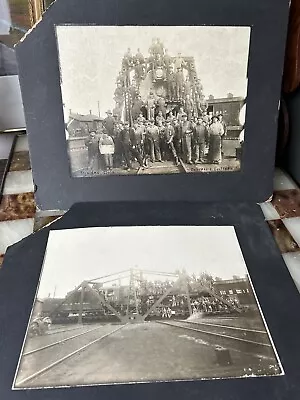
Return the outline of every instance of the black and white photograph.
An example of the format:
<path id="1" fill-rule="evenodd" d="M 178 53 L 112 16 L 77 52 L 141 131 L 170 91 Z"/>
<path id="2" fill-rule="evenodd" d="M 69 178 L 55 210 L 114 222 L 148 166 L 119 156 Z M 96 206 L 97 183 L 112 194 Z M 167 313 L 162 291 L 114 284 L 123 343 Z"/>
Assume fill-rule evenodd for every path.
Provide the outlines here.
<path id="1" fill-rule="evenodd" d="M 17 390 L 96 385 L 125 384 L 164 381 L 178 381 L 238 378 L 285 375 L 260 306 L 233 226 L 134 226 L 130 227 L 101 227 L 69 229 L 50 231 L 41 273 L 12 388 Z"/>
<path id="2" fill-rule="evenodd" d="M 247 73 L 251 28 L 246 26 L 110 26 L 57 25 L 56 32 L 66 140 L 71 177 L 97 177 L 105 175 L 138 175 L 223 172 L 239 171 L 243 162 L 244 128 L 246 115 Z"/>

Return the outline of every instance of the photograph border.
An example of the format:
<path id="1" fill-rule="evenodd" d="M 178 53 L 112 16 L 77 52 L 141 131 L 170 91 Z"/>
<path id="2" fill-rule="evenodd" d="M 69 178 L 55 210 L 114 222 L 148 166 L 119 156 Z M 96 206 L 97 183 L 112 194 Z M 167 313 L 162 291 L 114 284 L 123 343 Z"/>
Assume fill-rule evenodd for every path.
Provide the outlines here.
<path id="1" fill-rule="evenodd" d="M 84 396 L 94 399 L 101 397 L 113 399 L 129 398 L 133 400 L 163 398 L 194 400 L 201 398 L 212 400 L 221 397 L 225 400 L 242 398 L 248 400 L 280 397 L 292 400 L 298 400 L 300 393 L 299 377 L 300 359 L 294 356 L 300 352 L 300 326 L 298 312 L 300 305 L 299 293 L 283 260 L 259 206 L 247 204 L 230 205 L 217 203 L 205 204 L 201 207 L 196 203 L 185 203 L 177 204 L 173 202 L 116 203 L 112 204 L 105 203 L 83 203 L 75 205 L 64 217 L 9 249 L 2 270 L 0 271 L 2 286 L 0 293 L 0 304 L 6 311 L 0 314 L 0 321 L 4 340 L 0 342 L 0 363 L 5 366 L 0 376 L 0 396 L 8 400 L 28 398 L 28 391 L 21 390 L 13 391 L 11 389 L 30 314 L 35 296 L 50 230 L 80 228 L 100 226 L 189 225 L 210 226 L 231 225 L 235 227 L 239 243 L 253 284 L 268 327 L 273 339 L 285 372 L 285 376 L 261 377 L 257 379 L 227 379 L 150 383 L 131 385 L 114 384 L 97 386 L 31 391 L 30 398 L 37 399 L 44 396 L 63 400 L 67 399 L 80 400 Z M 10 284 L 13 279 L 14 285 L 14 292 Z M 19 312 L 22 303 L 22 313 Z M 18 291 L 18 298 L 14 295 Z"/>
<path id="2" fill-rule="evenodd" d="M 46 389 L 76 388 L 91 387 L 117 385 L 124 385 L 143 384 L 184 382 L 225 380 L 255 378 L 266 378 L 281 377 L 285 375 L 285 371 L 279 355 L 270 330 L 260 303 L 249 271 L 243 255 L 236 230 L 234 226 L 226 225 L 226 227 L 233 228 L 236 238 L 235 247 L 236 245 L 242 254 L 242 259 L 241 264 L 245 264 L 245 271 L 250 283 L 253 297 L 254 297 L 258 312 L 261 319 L 274 353 L 274 360 L 276 361 L 281 372 L 275 375 L 255 375 L 225 376 L 208 377 L 188 378 L 182 378 L 149 380 L 123 381 L 111 383 L 112 382 L 86 383 L 80 383 L 75 385 L 63 384 L 55 386 L 37 386 L 19 387 L 15 386 L 19 374 L 23 356 L 24 349 L 28 338 L 28 333 L 32 317 L 37 299 L 40 286 L 43 279 L 43 274 L 45 266 L 47 251 L 49 251 L 48 246 L 49 237 L 52 230 L 50 229 L 46 244 L 46 247 L 38 281 L 34 297 L 32 304 L 29 318 L 27 322 L 26 332 L 25 332 L 21 349 L 11 389 L 14 391 L 32 391 Z M 197 226 L 203 228 L 213 227 L 210 225 L 208 226 Z M 132 228 L 138 228 L 139 226 L 135 225 L 128 227 Z M 162 225 L 152 226 L 154 227 L 166 227 Z M 171 225 L 175 228 L 181 228 L 177 225 Z M 215 229 L 221 226 L 219 225 L 214 225 Z M 193 227 L 196 225 L 191 225 L 187 227 Z M 90 227 L 86 227 L 82 229 L 92 228 Z M 67 229 L 62 229 L 67 233 Z M 204 271 L 209 273 L 209 270 Z"/>
<path id="3" fill-rule="evenodd" d="M 119 0 L 112 2 L 105 0 L 90 0 L 84 3 L 80 0 L 58 0 L 50 6 L 34 29 L 17 45 L 16 49 L 19 66 L 19 75 L 24 104 L 37 206 L 41 209 L 67 210 L 73 203 L 87 201 L 157 201 L 161 200 L 178 201 L 245 201 L 262 202 L 272 195 L 272 179 L 275 155 L 278 113 L 289 7 L 289 0 L 275 0 L 251 1 L 227 0 L 221 4 L 218 0 L 207 1 L 188 0 L 183 7 L 174 7 L 174 3 L 170 0 L 163 1 L 153 0 L 149 12 L 145 13 L 145 5 L 137 0 Z M 251 26 L 251 32 L 248 71 L 247 112 L 245 127 L 245 140 L 241 170 L 237 172 L 194 173 L 190 174 L 133 176 L 107 176 L 96 178 L 72 178 L 66 144 L 59 69 L 58 51 L 54 27 L 59 24 L 128 25 L 164 25 L 168 26 L 191 25 Z"/>

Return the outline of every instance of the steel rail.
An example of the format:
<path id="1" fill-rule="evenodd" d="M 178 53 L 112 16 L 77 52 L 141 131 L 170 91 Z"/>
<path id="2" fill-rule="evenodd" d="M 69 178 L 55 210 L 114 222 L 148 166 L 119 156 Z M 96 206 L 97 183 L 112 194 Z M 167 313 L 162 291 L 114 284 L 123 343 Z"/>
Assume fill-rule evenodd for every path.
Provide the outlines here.
<path id="1" fill-rule="evenodd" d="M 31 350 L 27 352 L 23 353 L 23 356 L 27 356 L 35 353 L 49 348 L 58 345 L 62 344 L 68 341 L 73 339 L 84 335 L 90 332 L 92 332 L 101 328 L 103 327 L 101 326 L 89 330 L 72 336 L 67 338 L 65 338 L 59 341 L 54 342 L 44 346 Z"/>
<path id="2" fill-rule="evenodd" d="M 46 336 L 53 335 L 55 334 L 67 332 L 75 330 L 81 329 L 85 326 L 83 325 L 84 326 L 79 326 L 68 329 L 60 330 L 53 330 L 55 329 L 51 330 L 51 328 L 46 334 Z"/>
<path id="3" fill-rule="evenodd" d="M 214 332 L 211 332 L 193 328 L 191 327 L 184 326 L 173 323 L 162 321 L 156 321 L 156 322 L 174 327 L 179 327 L 177 328 L 185 329 L 197 332 L 214 336 L 221 337 L 227 339 L 239 341 L 245 343 L 261 346 L 265 347 L 272 348 L 272 345 L 267 343 L 263 343 L 245 339 L 239 338 L 232 336 L 227 335 Z"/>
<path id="4" fill-rule="evenodd" d="M 46 372 L 65 361 L 70 358 L 94 344 L 100 341 L 118 331 L 123 328 L 127 325 L 123 325 L 112 331 L 89 343 L 70 353 L 54 362 L 43 368 L 34 373 L 15 384 L 16 387 L 20 387 L 29 381 L 32 380 L 37 377 Z"/>
<path id="5" fill-rule="evenodd" d="M 182 320 L 178 320 L 181 322 L 190 324 L 199 325 L 209 326 L 234 330 L 250 332 L 251 333 L 265 334 L 267 335 L 269 334 L 265 331 L 258 330 L 245 328 L 236 327 L 218 324 L 215 324 L 203 322 L 198 322 Z"/>
<path id="6" fill-rule="evenodd" d="M 180 165 L 186 174 L 187 173 L 189 172 L 182 160 L 180 157 L 179 160 Z"/>

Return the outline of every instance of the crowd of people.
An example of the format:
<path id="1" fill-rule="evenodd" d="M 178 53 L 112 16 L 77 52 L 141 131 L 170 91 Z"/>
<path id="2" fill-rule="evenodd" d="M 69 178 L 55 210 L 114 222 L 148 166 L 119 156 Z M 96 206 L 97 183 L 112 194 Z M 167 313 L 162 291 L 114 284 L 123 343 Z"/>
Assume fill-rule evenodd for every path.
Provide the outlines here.
<path id="1" fill-rule="evenodd" d="M 222 298 L 215 294 L 213 289 L 208 288 L 209 284 L 203 281 L 203 289 L 199 289 L 195 282 L 190 281 L 188 285 L 189 291 L 189 301 L 184 284 L 180 290 L 179 286 L 166 296 L 162 300 L 150 313 L 150 318 L 156 317 L 158 318 L 184 317 L 190 316 L 189 302 L 191 307 L 191 313 L 196 314 L 201 313 L 209 315 L 214 314 L 230 313 L 235 309 L 241 307 L 236 296 L 227 296 Z M 162 296 L 174 286 L 174 282 L 168 279 L 164 281 L 157 280 L 153 281 L 145 280 L 139 287 L 135 287 L 135 294 L 131 293 L 130 299 L 127 292 L 119 295 L 117 300 L 112 297 L 108 296 L 104 289 L 99 289 L 103 296 L 122 316 L 128 313 L 137 312 L 141 315 L 145 314 L 158 300 Z M 204 288 L 207 284 L 207 289 Z"/>
<path id="2" fill-rule="evenodd" d="M 152 164 L 170 161 L 177 165 L 183 162 L 189 164 L 219 164 L 222 160 L 222 140 L 226 133 L 226 124 L 221 113 L 214 115 L 205 111 L 200 116 L 195 117 L 187 112 L 183 106 L 175 114 L 171 111 L 167 114 L 160 111 L 146 119 L 141 112 L 131 124 L 127 121 L 123 122 L 115 118 L 109 110 L 101 128 L 96 131 L 92 131 L 86 139 L 85 144 L 88 150 L 88 172 L 92 174 L 105 173 L 110 173 L 116 168 L 123 168 L 129 171 L 135 167 L 137 161 L 138 168 L 147 168 Z"/>
<path id="3" fill-rule="evenodd" d="M 239 307 L 239 303 L 237 299 L 235 298 L 230 298 L 226 299 L 226 303 L 217 298 L 213 297 L 210 297 L 200 296 L 191 302 L 193 313 L 199 313 L 197 312 L 206 313 L 210 314 L 208 313 L 226 312 L 232 310 L 233 308 L 237 308 Z"/>

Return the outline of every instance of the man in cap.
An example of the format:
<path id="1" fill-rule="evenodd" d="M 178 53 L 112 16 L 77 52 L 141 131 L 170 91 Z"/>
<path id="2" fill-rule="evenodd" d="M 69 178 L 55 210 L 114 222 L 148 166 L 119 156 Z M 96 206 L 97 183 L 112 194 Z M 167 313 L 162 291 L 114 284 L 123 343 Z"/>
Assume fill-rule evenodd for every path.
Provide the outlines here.
<path id="1" fill-rule="evenodd" d="M 137 52 L 135 56 L 136 61 L 139 61 L 140 64 L 144 64 L 145 60 L 143 55 L 140 50 L 140 47 L 139 49 L 138 47 Z"/>
<path id="2" fill-rule="evenodd" d="M 128 172 L 132 167 L 131 160 L 131 135 L 129 123 L 127 120 L 124 124 L 124 127 L 120 133 L 120 139 L 122 146 L 122 151 L 126 164 Z"/>
<path id="3" fill-rule="evenodd" d="M 167 77 L 169 75 L 172 62 L 172 58 L 168 53 L 168 49 L 165 49 L 164 56 L 164 61 L 167 73 Z"/>
<path id="4" fill-rule="evenodd" d="M 123 128 L 123 124 L 120 120 L 115 124 L 113 136 L 115 152 L 114 153 L 113 161 L 114 167 L 118 168 L 121 167 L 123 159 L 123 147 L 121 139 L 121 133 L 124 127 Z"/>
<path id="5" fill-rule="evenodd" d="M 130 47 L 129 49 L 128 47 L 127 51 L 124 56 L 122 62 L 122 66 L 127 69 L 128 68 L 131 66 L 132 66 L 133 62 L 133 57 L 131 51 Z"/>
<path id="6" fill-rule="evenodd" d="M 147 118 L 149 121 L 154 118 L 155 107 L 156 105 L 156 100 L 153 92 L 151 91 L 148 97 L 146 102 L 147 110 Z"/>
<path id="7" fill-rule="evenodd" d="M 181 106 L 179 109 L 178 113 L 177 114 L 177 119 L 179 123 L 181 123 L 183 119 L 183 115 L 185 114 L 184 108 Z"/>
<path id="8" fill-rule="evenodd" d="M 175 59 L 175 68 L 176 70 L 180 69 L 180 71 L 183 67 L 185 63 L 181 53 L 179 52 L 176 58 Z"/>
<path id="9" fill-rule="evenodd" d="M 176 96 L 176 76 L 171 67 L 170 69 L 167 78 L 167 95 L 169 99 L 169 100 L 173 100 Z"/>
<path id="10" fill-rule="evenodd" d="M 207 133 L 207 129 L 203 120 L 201 117 L 198 117 L 193 136 L 194 148 L 194 162 L 197 163 L 203 163 L 204 161 L 204 156 L 205 144 Z"/>
<path id="11" fill-rule="evenodd" d="M 157 115 L 155 119 L 156 123 L 156 125 L 159 125 L 159 123 L 164 124 L 165 120 L 165 118 L 162 111 L 160 110 L 159 110 Z"/>
<path id="12" fill-rule="evenodd" d="M 137 122 L 140 124 L 144 124 L 145 122 L 145 117 L 144 117 L 142 112 L 140 112 L 137 118 Z"/>
<path id="13" fill-rule="evenodd" d="M 179 163 L 179 161 L 175 147 L 173 142 L 175 134 L 175 130 L 173 126 L 172 125 L 170 120 L 169 119 L 166 123 L 166 126 L 164 130 L 164 134 L 165 144 L 168 149 L 172 155 L 174 159 L 176 165 L 180 164 Z"/>
<path id="14" fill-rule="evenodd" d="M 165 137 L 165 121 L 164 119 L 160 119 L 158 114 L 158 116 L 156 118 L 156 124 L 159 130 L 159 135 L 160 139 L 159 140 L 159 144 L 162 160 L 166 160 L 168 147 L 166 146 Z"/>
<path id="15" fill-rule="evenodd" d="M 166 104 L 165 99 L 161 96 L 159 96 L 157 100 L 157 109 L 159 113 L 160 111 L 164 119 L 166 118 Z"/>
<path id="16" fill-rule="evenodd" d="M 224 132 L 221 139 L 221 150 L 222 156 L 224 155 L 223 148 L 223 144 L 224 136 L 226 136 L 227 132 L 227 125 L 223 118 L 223 114 L 220 112 L 219 111 L 218 118 L 220 123 L 223 127 L 223 132 Z"/>
<path id="17" fill-rule="evenodd" d="M 143 126 L 138 124 L 139 123 L 135 123 L 133 127 L 129 129 L 130 131 L 131 148 L 130 149 L 132 155 L 138 162 L 140 166 L 141 167 L 146 166 L 143 162 L 143 148 L 145 131 Z"/>
<path id="18" fill-rule="evenodd" d="M 133 101 L 132 112 L 132 116 L 133 120 L 136 120 L 139 116 L 141 112 L 141 108 L 143 107 L 143 102 L 140 95 L 138 95 L 136 99 Z"/>
<path id="19" fill-rule="evenodd" d="M 150 123 L 148 127 L 147 126 L 146 134 L 149 141 L 150 149 L 150 158 L 152 162 L 159 161 L 157 162 L 162 162 L 160 146 L 159 140 L 160 141 L 159 129 L 158 127 L 154 125 L 154 119 L 150 119 Z"/>
<path id="20" fill-rule="evenodd" d="M 184 85 L 184 77 L 183 72 L 181 68 L 177 68 L 177 71 L 175 75 L 176 83 L 176 99 L 178 100 L 182 98 Z"/>
<path id="21" fill-rule="evenodd" d="M 192 148 L 193 128 L 192 123 L 187 119 L 187 115 L 185 112 L 182 116 L 182 122 L 181 127 L 183 143 L 184 152 L 185 156 L 185 160 L 188 164 L 192 164 Z"/>
<path id="22" fill-rule="evenodd" d="M 113 136 L 115 122 L 115 118 L 114 118 L 111 110 L 109 110 L 106 112 L 107 116 L 104 120 L 103 122 L 104 126 L 105 127 L 108 134 L 108 135 Z"/>
<path id="23" fill-rule="evenodd" d="M 194 110 L 194 103 L 192 99 L 191 99 L 189 94 L 187 94 L 185 100 L 184 104 L 186 112 L 187 112 L 188 119 L 190 122 L 192 115 L 192 114 Z"/>
<path id="24" fill-rule="evenodd" d="M 95 174 L 99 172 L 99 159 L 100 155 L 99 150 L 99 139 L 97 136 L 95 131 L 91 131 L 93 132 L 90 132 L 88 137 L 85 140 L 85 146 L 87 147 L 88 151 L 88 172 L 92 174 Z"/>
<path id="25" fill-rule="evenodd" d="M 189 80 L 189 76 L 187 76 L 184 83 L 184 92 L 185 96 L 190 96 L 191 92 L 191 87 L 192 89 L 190 78 Z"/>
<path id="26" fill-rule="evenodd" d="M 177 156 L 180 158 L 182 158 L 183 153 L 182 148 L 182 135 L 181 124 L 176 118 L 170 123 L 173 125 L 174 129 L 174 135 L 173 142 L 176 152 Z"/>

